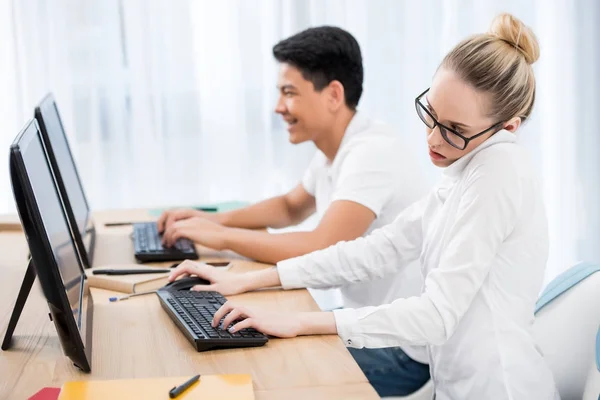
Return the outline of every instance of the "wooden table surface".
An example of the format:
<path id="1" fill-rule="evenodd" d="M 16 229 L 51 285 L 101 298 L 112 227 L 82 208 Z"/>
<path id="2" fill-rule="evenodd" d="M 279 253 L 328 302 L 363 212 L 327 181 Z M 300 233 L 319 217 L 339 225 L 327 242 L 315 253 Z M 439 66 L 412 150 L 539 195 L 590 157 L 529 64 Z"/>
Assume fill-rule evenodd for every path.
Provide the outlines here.
<path id="1" fill-rule="evenodd" d="M 327 335 L 282 339 L 271 339 L 264 347 L 197 352 L 161 308 L 157 296 L 149 295 L 114 303 L 107 300 L 116 293 L 92 288 L 94 304 L 92 370 L 90 374 L 81 373 L 63 354 L 54 326 L 48 318 L 48 309 L 39 285 L 36 281 L 27 302 L 13 338 L 13 347 L 7 351 L 0 352 L 0 399 L 26 399 L 44 386 L 59 387 L 68 380 L 139 378 L 201 374 L 251 373 L 257 399 L 378 399 L 377 395 L 358 366 L 337 336 Z M 23 233 L 16 229 L 0 230 L 0 274 L 0 334 L 4 334 L 25 270 L 28 249 Z M 104 227 L 105 222 L 131 222 L 151 219 L 144 210 L 98 212 L 94 214 L 98 234 L 94 266 L 134 262 L 130 226 Z M 318 307 L 306 289 L 287 291 L 274 289 L 227 297 L 241 304 L 280 311 L 317 311 Z M 219 253 L 205 249 L 199 249 L 202 260 L 233 259 L 232 271 L 246 271 L 269 267 L 228 253 Z"/>

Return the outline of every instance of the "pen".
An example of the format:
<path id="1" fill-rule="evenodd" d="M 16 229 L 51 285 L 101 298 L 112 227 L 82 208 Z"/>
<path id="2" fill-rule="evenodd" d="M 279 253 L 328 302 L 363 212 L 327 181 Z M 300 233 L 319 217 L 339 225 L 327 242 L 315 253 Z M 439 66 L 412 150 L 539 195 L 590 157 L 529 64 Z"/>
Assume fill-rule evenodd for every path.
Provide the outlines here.
<path id="1" fill-rule="evenodd" d="M 207 212 L 216 212 L 218 211 L 217 207 L 194 207 L 195 211 L 196 210 Z"/>
<path id="2" fill-rule="evenodd" d="M 111 302 L 115 302 L 119 301 L 126 300 L 132 297 L 150 294 L 156 293 L 156 289 L 151 291 L 136 293 L 120 297 L 110 297 L 109 300 Z"/>
<path id="3" fill-rule="evenodd" d="M 134 224 L 131 222 L 113 222 L 111 223 L 105 223 L 104 225 L 105 227 L 109 227 L 126 226 Z"/>
<path id="4" fill-rule="evenodd" d="M 168 269 L 99 269 L 91 271 L 95 275 L 123 275 L 144 274 L 150 274 L 172 272 Z"/>
<path id="5" fill-rule="evenodd" d="M 169 397 L 171 398 L 175 398 L 178 396 L 190 387 L 197 381 L 200 379 L 200 374 L 198 374 L 179 386 L 173 387 L 169 392 Z"/>

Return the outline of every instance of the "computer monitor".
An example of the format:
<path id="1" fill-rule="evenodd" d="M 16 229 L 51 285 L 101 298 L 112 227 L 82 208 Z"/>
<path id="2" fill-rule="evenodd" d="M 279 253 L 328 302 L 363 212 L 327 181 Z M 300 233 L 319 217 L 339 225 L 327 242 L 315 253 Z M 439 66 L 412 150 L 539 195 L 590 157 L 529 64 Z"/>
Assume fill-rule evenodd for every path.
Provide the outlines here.
<path id="1" fill-rule="evenodd" d="M 90 207 L 69 145 L 56 102 L 52 94 L 48 94 L 35 109 L 34 114 L 40 129 L 50 164 L 57 182 L 57 186 L 66 210 L 68 220 L 74 235 L 76 244 L 79 249 L 86 249 L 81 254 L 84 268 L 92 268 L 95 239 L 95 231 L 92 220 Z"/>
<path id="2" fill-rule="evenodd" d="M 40 129 L 50 164 L 54 174 L 59 192 L 66 210 L 68 220 L 77 246 L 80 251 L 84 268 L 89 268 L 93 266 L 93 256 L 95 245 L 96 234 L 91 215 L 91 211 L 65 132 L 56 103 L 52 94 L 48 94 L 35 109 L 34 114 Z M 177 261 L 187 259 L 197 259 L 198 255 L 192 241 L 184 238 L 179 239 L 175 246 L 170 248 L 164 248 L 160 243 L 160 238 L 156 228 L 156 223 L 133 223 L 135 258 L 142 262 L 155 261 Z"/>
<path id="3" fill-rule="evenodd" d="M 32 119 L 23 129 L 10 147 L 10 171 L 12 186 L 17 208 L 27 240 L 31 255 L 31 261 L 28 268 L 33 267 L 35 274 L 28 270 L 12 317 L 3 348 L 8 347 L 20 311 L 29 292 L 34 275 L 37 275 L 44 294 L 65 355 L 71 359 L 77 367 L 86 372 L 91 371 L 91 356 L 93 305 L 83 268 L 81 259 L 68 224 L 65 208 L 61 201 L 47 157 L 45 148 L 36 122 Z M 31 278 L 27 288 L 28 275 Z"/>

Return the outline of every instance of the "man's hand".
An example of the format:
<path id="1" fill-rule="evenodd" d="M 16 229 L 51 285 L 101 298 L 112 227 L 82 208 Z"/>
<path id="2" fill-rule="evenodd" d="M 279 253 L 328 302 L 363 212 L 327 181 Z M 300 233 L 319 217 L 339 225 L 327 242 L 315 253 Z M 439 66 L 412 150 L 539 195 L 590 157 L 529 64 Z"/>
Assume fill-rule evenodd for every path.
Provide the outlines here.
<path id="1" fill-rule="evenodd" d="M 178 220 L 165 229 L 162 239 L 163 245 L 167 247 L 172 247 L 179 238 L 187 238 L 198 244 L 208 247 L 215 250 L 225 250 L 225 236 L 228 229 L 222 225 L 200 217 L 192 217 L 186 219 Z"/>
<path id="2" fill-rule="evenodd" d="M 200 211 L 191 208 L 187 209 L 177 209 L 167 210 L 162 213 L 157 222 L 158 231 L 162 233 L 165 229 L 172 225 L 175 222 L 179 220 L 186 219 L 196 216 L 199 216 Z"/>
<path id="3" fill-rule="evenodd" d="M 157 222 L 158 231 L 161 233 L 163 232 L 173 224 L 178 221 L 187 219 L 195 217 L 200 217 L 214 222 L 219 223 L 219 218 L 217 214 L 200 211 L 195 209 L 187 208 L 180 209 L 175 209 L 164 211 L 159 218 Z"/>

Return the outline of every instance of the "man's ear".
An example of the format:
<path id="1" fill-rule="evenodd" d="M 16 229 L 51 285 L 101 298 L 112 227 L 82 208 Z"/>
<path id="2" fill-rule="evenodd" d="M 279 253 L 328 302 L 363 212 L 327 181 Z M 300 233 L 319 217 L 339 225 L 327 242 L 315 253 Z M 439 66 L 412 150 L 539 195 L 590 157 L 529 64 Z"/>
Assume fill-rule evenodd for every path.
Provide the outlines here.
<path id="1" fill-rule="evenodd" d="M 338 80 L 334 80 L 329 83 L 326 89 L 327 90 L 328 102 L 329 106 L 332 111 L 336 111 L 345 104 L 345 95 L 344 86 Z"/>

